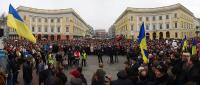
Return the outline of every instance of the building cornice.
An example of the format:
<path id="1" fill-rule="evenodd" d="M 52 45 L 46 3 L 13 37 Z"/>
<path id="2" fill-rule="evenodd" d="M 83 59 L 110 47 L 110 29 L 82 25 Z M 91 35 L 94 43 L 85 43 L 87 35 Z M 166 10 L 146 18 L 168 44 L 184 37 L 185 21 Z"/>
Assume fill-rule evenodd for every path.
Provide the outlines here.
<path id="1" fill-rule="evenodd" d="M 46 9 L 40 9 L 28 7 L 23 6 L 19 6 L 17 9 L 18 12 L 28 12 L 37 14 L 41 14 L 56 15 L 63 14 L 67 14 L 71 13 L 75 16 L 86 25 L 87 28 L 88 26 L 88 24 L 75 12 L 72 8 L 64 9 L 50 9 L 52 10 Z"/>
<path id="2" fill-rule="evenodd" d="M 168 6 L 159 7 L 153 8 L 139 8 L 127 7 L 127 8 L 118 18 L 115 22 L 116 25 L 116 22 L 120 20 L 123 16 L 129 12 L 134 13 L 155 13 L 162 12 L 171 11 L 175 10 L 180 9 L 192 16 L 194 17 L 193 13 L 185 7 L 179 3 L 177 4 L 176 4 Z"/>

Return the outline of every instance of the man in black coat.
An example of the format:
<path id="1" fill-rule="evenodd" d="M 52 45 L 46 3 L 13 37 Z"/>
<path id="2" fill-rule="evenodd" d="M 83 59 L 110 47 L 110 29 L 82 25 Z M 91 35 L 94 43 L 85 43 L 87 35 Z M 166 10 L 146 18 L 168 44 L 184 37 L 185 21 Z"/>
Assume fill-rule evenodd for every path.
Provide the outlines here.
<path id="1" fill-rule="evenodd" d="M 103 63 L 103 58 L 102 60 L 103 52 L 103 48 L 101 47 L 99 47 L 97 51 L 98 61 L 99 63 Z"/>
<path id="2" fill-rule="evenodd" d="M 155 73 L 155 78 L 156 76 L 154 83 L 156 85 L 177 85 L 175 84 L 174 83 L 174 82 L 173 78 L 169 77 L 167 73 L 167 68 L 164 64 L 160 63 L 162 64 L 157 65 L 154 71 Z"/>
<path id="3" fill-rule="evenodd" d="M 106 73 L 103 69 L 103 65 L 101 62 L 99 65 L 99 69 L 97 69 L 92 78 L 92 84 L 90 85 L 104 85 L 105 83 L 105 77 Z"/>
<path id="4" fill-rule="evenodd" d="M 186 65 L 187 65 L 188 57 L 189 57 L 188 53 L 184 53 L 180 56 L 182 57 L 180 58 L 176 61 L 177 63 L 173 66 L 172 71 L 172 73 L 176 76 L 175 83 L 177 85 L 182 85 L 186 82 L 186 78 L 187 70 L 188 69 Z"/>
<path id="5" fill-rule="evenodd" d="M 12 70 L 13 74 L 13 85 L 15 85 L 15 83 L 18 83 L 17 79 L 18 81 L 18 76 L 20 68 L 20 66 L 18 57 L 16 57 L 10 62 L 12 62 L 11 65 Z"/>
<path id="6" fill-rule="evenodd" d="M 114 58 L 114 62 L 117 63 L 118 61 L 119 48 L 117 48 L 117 45 L 115 45 L 113 46 Z"/>
<path id="7" fill-rule="evenodd" d="M 131 81 L 132 79 L 133 84 L 134 82 L 135 84 L 138 79 L 138 69 L 140 65 L 136 62 L 137 60 L 138 59 L 133 57 L 131 61 L 132 61 L 132 63 L 130 67 L 130 70 L 128 72 L 128 76 Z"/>
<path id="8" fill-rule="evenodd" d="M 113 58 L 114 52 L 114 47 L 113 46 L 109 46 L 108 48 L 108 52 L 110 53 L 108 53 L 110 57 L 110 64 L 113 64 L 114 62 Z"/>
<path id="9" fill-rule="evenodd" d="M 188 82 L 193 82 L 197 84 L 198 85 L 200 84 L 200 67 L 199 69 L 200 65 L 198 58 L 199 57 L 194 56 L 192 57 L 190 57 L 188 63 L 188 70 L 186 74 L 187 83 Z"/>
<path id="10" fill-rule="evenodd" d="M 120 70 L 117 74 L 118 79 L 116 80 L 111 81 L 110 85 L 134 85 L 131 80 L 128 79 L 127 73 L 123 70 L 121 72 Z"/>
<path id="11" fill-rule="evenodd" d="M 24 85 L 30 85 L 33 77 L 32 76 L 32 66 L 29 60 L 27 60 L 23 65 L 23 73 Z"/>
<path id="12" fill-rule="evenodd" d="M 67 77 L 64 72 L 64 68 L 62 67 L 61 66 L 58 70 L 57 74 L 56 72 L 56 76 L 60 81 L 60 85 L 65 85 L 65 84 L 67 81 Z"/>

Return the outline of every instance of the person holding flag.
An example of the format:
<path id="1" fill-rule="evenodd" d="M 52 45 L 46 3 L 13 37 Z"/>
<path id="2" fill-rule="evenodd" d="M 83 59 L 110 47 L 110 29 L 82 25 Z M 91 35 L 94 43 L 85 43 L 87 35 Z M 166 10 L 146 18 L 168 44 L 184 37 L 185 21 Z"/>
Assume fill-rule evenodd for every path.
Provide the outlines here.
<path id="1" fill-rule="evenodd" d="M 148 57 L 147 46 L 145 33 L 144 21 L 141 26 L 138 38 L 138 41 L 141 51 L 143 62 L 147 64 L 148 62 Z"/>
<path id="2" fill-rule="evenodd" d="M 29 28 L 22 19 L 19 15 L 17 11 L 16 12 L 16 8 L 15 10 L 14 8 L 10 3 L 9 8 L 9 12 L 7 18 L 7 26 L 16 30 L 17 34 L 22 37 L 34 43 L 36 43 L 36 39 L 33 35 L 30 29 Z"/>
<path id="3" fill-rule="evenodd" d="M 192 41 L 192 55 L 196 55 L 197 53 L 197 49 L 196 45 L 197 45 L 195 38 L 193 38 Z"/>

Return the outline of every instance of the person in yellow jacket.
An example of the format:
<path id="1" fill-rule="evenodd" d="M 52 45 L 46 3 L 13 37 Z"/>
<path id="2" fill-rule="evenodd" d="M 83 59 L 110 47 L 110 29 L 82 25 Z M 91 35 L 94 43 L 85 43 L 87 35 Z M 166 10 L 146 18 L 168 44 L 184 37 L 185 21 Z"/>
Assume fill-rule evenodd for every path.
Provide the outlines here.
<path id="1" fill-rule="evenodd" d="M 85 67 L 86 66 L 87 54 L 84 50 L 81 54 L 82 61 L 81 65 Z"/>
<path id="2" fill-rule="evenodd" d="M 55 60 L 52 54 L 50 53 L 48 56 L 48 63 L 54 65 L 55 64 Z"/>

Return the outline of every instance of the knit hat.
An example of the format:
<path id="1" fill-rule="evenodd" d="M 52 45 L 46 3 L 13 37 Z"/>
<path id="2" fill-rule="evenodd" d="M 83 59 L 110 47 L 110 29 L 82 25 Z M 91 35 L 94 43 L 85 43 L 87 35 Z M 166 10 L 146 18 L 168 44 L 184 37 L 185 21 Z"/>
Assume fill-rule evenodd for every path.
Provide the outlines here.
<path id="1" fill-rule="evenodd" d="M 160 63 L 160 64 L 156 66 L 156 70 L 157 69 L 162 73 L 166 73 L 167 72 L 167 68 L 164 64 Z"/>
<path id="2" fill-rule="evenodd" d="M 76 78 L 79 78 L 80 76 L 80 72 L 76 70 L 73 70 L 69 73 Z"/>
<path id="3" fill-rule="evenodd" d="M 82 85 L 82 80 L 79 78 L 72 78 L 70 82 L 71 84 L 72 85 Z"/>
<path id="4" fill-rule="evenodd" d="M 122 70 L 117 73 L 117 77 L 121 79 L 126 79 L 127 77 L 127 73 L 123 70 Z"/>

